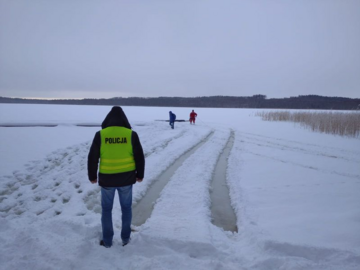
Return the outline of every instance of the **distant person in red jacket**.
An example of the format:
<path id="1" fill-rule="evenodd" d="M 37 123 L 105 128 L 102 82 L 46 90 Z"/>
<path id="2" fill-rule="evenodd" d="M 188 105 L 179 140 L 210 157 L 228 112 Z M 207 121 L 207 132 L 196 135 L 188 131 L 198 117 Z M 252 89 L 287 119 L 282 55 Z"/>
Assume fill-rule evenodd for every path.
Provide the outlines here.
<path id="1" fill-rule="evenodd" d="M 195 111 L 193 109 L 192 112 L 190 114 L 190 124 L 193 124 L 191 123 L 195 124 L 195 118 L 197 117 L 197 113 L 193 112 Z"/>

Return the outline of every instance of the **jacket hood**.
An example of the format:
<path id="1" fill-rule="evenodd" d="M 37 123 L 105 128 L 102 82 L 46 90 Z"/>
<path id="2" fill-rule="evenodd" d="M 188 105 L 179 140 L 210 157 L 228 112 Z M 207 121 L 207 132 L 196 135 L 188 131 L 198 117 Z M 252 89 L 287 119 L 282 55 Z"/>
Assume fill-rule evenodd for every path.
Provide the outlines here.
<path id="1" fill-rule="evenodd" d="M 101 125 L 102 129 L 112 126 L 117 126 L 124 127 L 130 129 L 131 129 L 131 126 L 126 116 L 121 107 L 115 105 L 107 115 Z"/>

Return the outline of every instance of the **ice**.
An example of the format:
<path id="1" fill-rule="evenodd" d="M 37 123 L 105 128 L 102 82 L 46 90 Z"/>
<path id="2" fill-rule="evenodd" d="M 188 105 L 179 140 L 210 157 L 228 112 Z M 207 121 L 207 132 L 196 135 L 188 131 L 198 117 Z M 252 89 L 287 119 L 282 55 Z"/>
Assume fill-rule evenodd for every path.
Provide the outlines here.
<path id="1" fill-rule="evenodd" d="M 98 245 L 101 235 L 101 211 L 99 187 L 90 183 L 87 177 L 87 156 L 93 136 L 111 107 L 105 106 L 73 106 L 0 104 L 0 124 L 56 124 L 56 127 L 0 127 L 0 154 L 1 158 L 0 191 L 0 269 L 7 269 L 360 269 L 360 139 L 311 132 L 289 123 L 263 121 L 254 115 L 257 110 L 197 108 L 198 118 L 196 124 L 176 123 L 173 131 L 166 122 L 154 121 L 158 119 L 167 119 L 169 110 L 174 111 L 178 117 L 186 119 L 193 108 L 165 108 L 123 107 L 134 130 L 138 133 L 146 155 L 146 168 L 144 182 L 134 184 L 133 204 L 139 202 L 160 174 L 189 150 L 203 140 L 203 145 L 187 158 L 171 177 L 155 202 L 150 218 L 142 225 L 134 228 L 131 244 L 122 247 L 119 235 L 121 227 L 121 211 L 116 199 L 113 212 L 115 234 L 113 247 L 108 250 Z M 211 223 L 210 182 L 219 157 L 232 131 L 234 143 L 227 161 L 227 180 L 232 206 L 236 215 L 238 233 L 225 231 Z M 76 126 L 80 124 L 93 127 Z"/>

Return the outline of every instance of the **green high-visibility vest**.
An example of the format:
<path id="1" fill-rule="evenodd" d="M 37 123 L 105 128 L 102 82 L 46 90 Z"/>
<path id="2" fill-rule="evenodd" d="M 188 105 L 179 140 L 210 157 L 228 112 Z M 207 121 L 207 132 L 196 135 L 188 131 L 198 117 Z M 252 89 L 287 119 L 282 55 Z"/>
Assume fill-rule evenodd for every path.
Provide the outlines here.
<path id="1" fill-rule="evenodd" d="M 101 138 L 100 157 L 100 161 L 99 172 L 105 174 L 113 174 L 132 171 L 136 169 L 131 140 L 132 130 L 122 127 L 113 126 L 101 130 L 100 133 Z"/>

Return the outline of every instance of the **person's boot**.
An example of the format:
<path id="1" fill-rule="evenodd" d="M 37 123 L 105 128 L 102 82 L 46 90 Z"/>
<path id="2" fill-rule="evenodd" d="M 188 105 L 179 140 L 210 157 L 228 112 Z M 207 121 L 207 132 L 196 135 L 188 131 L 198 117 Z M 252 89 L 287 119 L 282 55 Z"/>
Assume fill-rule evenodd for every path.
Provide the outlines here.
<path id="1" fill-rule="evenodd" d="M 100 241 L 100 246 L 104 246 L 106 248 L 110 248 L 110 246 L 106 246 L 103 240 Z"/>

